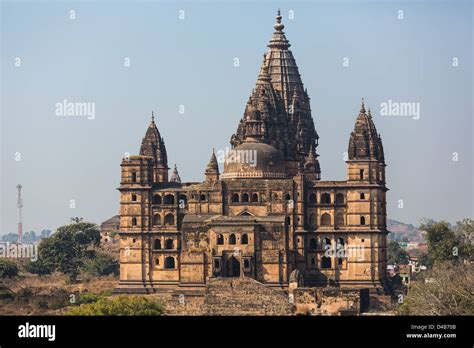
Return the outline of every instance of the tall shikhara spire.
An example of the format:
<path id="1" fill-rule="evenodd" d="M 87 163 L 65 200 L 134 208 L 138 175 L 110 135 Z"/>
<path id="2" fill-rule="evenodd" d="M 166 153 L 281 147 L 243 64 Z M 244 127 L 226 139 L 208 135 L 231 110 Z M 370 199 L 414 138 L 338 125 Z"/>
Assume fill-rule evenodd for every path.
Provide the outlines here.
<path id="1" fill-rule="evenodd" d="M 151 122 L 142 141 L 140 149 L 140 155 L 152 157 L 153 161 L 154 175 L 154 180 L 157 182 L 168 182 L 168 164 L 167 153 L 165 145 L 164 140 L 161 136 L 155 123 L 153 111 L 152 113 Z"/>
<path id="2" fill-rule="evenodd" d="M 247 137 L 246 131 L 249 127 L 245 125 L 245 120 L 260 115 L 264 131 L 259 133 L 258 139 L 279 149 L 286 162 L 290 172 L 295 173 L 294 168 L 305 163 L 305 159 L 311 154 L 318 158 L 316 151 L 318 143 L 318 137 L 311 114 L 310 100 L 304 87 L 293 55 L 289 48 L 291 46 L 283 31 L 282 17 L 279 10 L 278 12 L 272 37 L 268 45 L 269 50 L 264 56 L 263 64 L 255 88 L 250 97 L 245 110 L 244 116 L 240 122 L 236 133 L 232 137 L 231 142 L 234 147 L 240 145 Z M 298 163 L 296 166 L 290 163 Z M 319 169 L 319 163 L 315 167 Z"/>

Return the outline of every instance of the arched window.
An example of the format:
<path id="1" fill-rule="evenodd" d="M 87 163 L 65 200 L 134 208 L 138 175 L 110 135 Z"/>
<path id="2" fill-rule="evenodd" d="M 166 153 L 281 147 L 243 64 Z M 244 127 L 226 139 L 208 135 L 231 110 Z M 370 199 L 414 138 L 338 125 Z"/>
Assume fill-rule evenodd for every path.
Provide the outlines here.
<path id="1" fill-rule="evenodd" d="M 257 193 L 253 193 L 252 196 L 252 202 L 258 202 L 258 195 Z"/>
<path id="2" fill-rule="evenodd" d="M 131 222 L 132 224 L 132 226 L 137 226 L 137 218 L 132 218 Z"/>
<path id="3" fill-rule="evenodd" d="M 310 228 L 315 228 L 316 226 L 316 215 L 313 213 L 312 213 L 309 215 L 308 224 Z"/>
<path id="4" fill-rule="evenodd" d="M 365 194 L 364 193 L 360 193 L 360 199 L 363 200 L 365 199 Z"/>
<path id="5" fill-rule="evenodd" d="M 165 260 L 164 268 L 167 269 L 174 269 L 175 267 L 175 261 L 173 257 L 169 256 L 170 257 L 166 257 Z"/>
<path id="6" fill-rule="evenodd" d="M 365 225 L 366 223 L 365 218 L 366 217 L 362 216 L 360 218 L 360 225 Z"/>
<path id="7" fill-rule="evenodd" d="M 364 169 L 360 169 L 360 180 L 363 180 L 364 178 Z"/>
<path id="8" fill-rule="evenodd" d="M 159 239 L 155 239 L 153 247 L 153 249 L 157 250 L 161 249 L 161 240 Z"/>
<path id="9" fill-rule="evenodd" d="M 229 244 L 234 245 L 236 244 L 236 238 L 235 234 L 231 234 L 229 237 Z"/>
<path id="10" fill-rule="evenodd" d="M 291 219 L 288 215 L 285 219 L 286 221 L 286 225 L 289 226 L 291 225 Z"/>
<path id="11" fill-rule="evenodd" d="M 331 240 L 328 238 L 324 238 L 323 241 L 323 246 L 324 250 L 327 250 L 331 248 Z"/>
<path id="12" fill-rule="evenodd" d="M 285 196 L 285 200 L 288 201 L 292 200 L 292 198 L 290 194 L 288 192 Z"/>
<path id="13" fill-rule="evenodd" d="M 316 238 L 311 238 L 310 241 L 309 245 L 310 249 L 315 250 L 317 249 L 317 243 Z"/>
<path id="14" fill-rule="evenodd" d="M 155 214 L 153 218 L 153 225 L 161 225 L 161 218 L 160 214 Z"/>
<path id="15" fill-rule="evenodd" d="M 336 226 L 343 226 L 344 224 L 344 214 L 341 212 L 337 212 L 335 216 L 335 222 Z"/>
<path id="16" fill-rule="evenodd" d="M 131 176 L 131 180 L 133 183 L 137 182 L 137 175 L 136 171 L 133 171 Z"/>
<path id="17" fill-rule="evenodd" d="M 161 196 L 157 194 L 156 194 L 154 195 L 153 196 L 153 204 L 161 204 L 162 202 Z"/>
<path id="18" fill-rule="evenodd" d="M 167 225 L 174 225 L 174 220 L 175 222 L 174 215 L 170 213 L 166 215 L 164 220 L 164 224 Z"/>
<path id="19" fill-rule="evenodd" d="M 200 201 L 206 201 L 207 199 L 207 198 L 205 194 L 201 194 L 200 197 Z"/>
<path id="20" fill-rule="evenodd" d="M 243 234 L 241 240 L 241 244 L 248 244 L 248 238 L 247 234 Z"/>
<path id="21" fill-rule="evenodd" d="M 168 195 L 165 195 L 164 200 L 164 204 L 169 205 L 173 205 L 175 200 L 174 195 L 170 194 L 166 194 Z"/>
<path id="22" fill-rule="evenodd" d="M 326 204 L 330 204 L 331 202 L 331 197 L 329 193 L 323 193 L 321 196 L 321 203 Z"/>
<path id="23" fill-rule="evenodd" d="M 174 245 L 174 243 L 172 239 L 166 239 L 165 244 L 165 249 L 174 249 L 173 243 Z"/>
<path id="24" fill-rule="evenodd" d="M 321 260 L 321 268 L 324 269 L 330 269 L 331 267 L 331 258 L 326 256 L 323 256 Z"/>
<path id="25" fill-rule="evenodd" d="M 315 258 L 313 258 L 315 257 L 311 258 L 311 265 L 314 266 L 315 264 Z"/>
<path id="26" fill-rule="evenodd" d="M 339 249 L 344 249 L 345 243 L 344 239 L 342 238 L 338 238 L 336 243 L 336 247 L 337 251 Z"/>
<path id="27" fill-rule="evenodd" d="M 249 202 L 249 195 L 246 193 L 245 192 L 242 196 L 242 202 Z"/>
<path id="28" fill-rule="evenodd" d="M 312 205 L 316 204 L 316 195 L 315 193 L 311 193 L 309 196 L 309 204 L 313 204 Z"/>
<path id="29" fill-rule="evenodd" d="M 135 201 L 133 202 L 137 201 L 137 195 L 136 194 L 132 194 L 131 197 L 131 201 Z"/>
<path id="30" fill-rule="evenodd" d="M 340 193 L 338 193 L 337 195 L 336 193 L 335 203 L 338 204 L 343 204 L 345 200 L 344 198 L 344 194 Z"/>
<path id="31" fill-rule="evenodd" d="M 217 244 L 219 245 L 223 245 L 224 243 L 224 238 L 222 234 L 219 234 L 217 237 Z"/>
<path id="32" fill-rule="evenodd" d="M 323 215 L 322 213 L 321 220 L 321 226 L 330 226 L 331 224 L 331 218 L 330 214 L 326 213 L 324 213 Z"/>
<path id="33" fill-rule="evenodd" d="M 239 202 L 239 194 L 235 193 L 232 195 L 232 202 Z"/>

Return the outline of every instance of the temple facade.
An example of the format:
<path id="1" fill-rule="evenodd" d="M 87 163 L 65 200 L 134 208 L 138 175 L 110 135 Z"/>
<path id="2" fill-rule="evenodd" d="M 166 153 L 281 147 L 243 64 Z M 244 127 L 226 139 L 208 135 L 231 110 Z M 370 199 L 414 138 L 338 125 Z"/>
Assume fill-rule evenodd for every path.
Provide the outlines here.
<path id="1" fill-rule="evenodd" d="M 321 286 L 360 287 L 380 290 L 385 286 L 387 250 L 385 163 L 382 141 L 375 127 L 370 110 L 366 110 L 363 100 L 349 139 L 347 155 L 347 181 L 321 181 L 321 171 L 317 153 L 318 137 L 311 113 L 310 99 L 304 87 L 278 12 L 273 33 L 254 88 L 245 107 L 243 116 L 230 140 L 232 147 L 221 168 L 213 151 L 202 182 L 181 182 L 176 165 L 170 177 L 166 147 L 153 116 L 142 142 L 139 155 L 124 158 L 121 164 L 120 249 L 120 277 L 119 292 L 152 292 L 183 288 L 201 288 L 213 277 L 251 277 L 268 286 L 286 289 L 291 281 L 301 286 Z"/>

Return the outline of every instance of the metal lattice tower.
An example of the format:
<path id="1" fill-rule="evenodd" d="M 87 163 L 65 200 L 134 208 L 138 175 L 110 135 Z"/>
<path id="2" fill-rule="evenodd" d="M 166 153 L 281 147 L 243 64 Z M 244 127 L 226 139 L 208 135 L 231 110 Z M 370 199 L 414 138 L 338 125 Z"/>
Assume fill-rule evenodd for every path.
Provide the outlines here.
<path id="1" fill-rule="evenodd" d="M 18 243 L 21 243 L 22 241 L 22 231 L 23 233 L 22 222 L 23 218 L 22 217 L 22 213 L 23 201 L 21 195 L 22 184 L 18 184 L 16 187 L 18 191 L 17 199 L 18 219 Z"/>

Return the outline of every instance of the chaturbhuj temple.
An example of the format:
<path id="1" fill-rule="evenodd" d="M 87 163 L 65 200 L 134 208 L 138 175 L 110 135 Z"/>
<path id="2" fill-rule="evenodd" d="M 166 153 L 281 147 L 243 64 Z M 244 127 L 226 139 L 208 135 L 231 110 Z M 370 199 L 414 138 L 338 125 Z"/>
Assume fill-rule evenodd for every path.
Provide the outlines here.
<path id="1" fill-rule="evenodd" d="M 236 131 L 230 138 L 231 149 L 220 167 L 215 152 L 210 150 L 210 161 L 204 168 L 203 182 L 182 182 L 175 165 L 171 175 L 165 143 L 153 116 L 141 144 L 139 155 L 124 158 L 121 164 L 120 251 L 120 280 L 118 292 L 154 292 L 183 288 L 199 289 L 213 278 L 248 277 L 268 286 L 286 290 L 292 281 L 301 286 L 327 286 L 380 289 L 384 288 L 387 250 L 385 163 L 382 142 L 374 124 L 370 109 L 366 110 L 363 99 L 352 133 L 348 134 L 347 181 L 321 181 L 321 170 L 317 150 L 319 137 L 311 115 L 310 98 L 304 86 L 279 14 L 254 88 L 251 93 Z"/>

